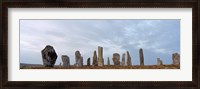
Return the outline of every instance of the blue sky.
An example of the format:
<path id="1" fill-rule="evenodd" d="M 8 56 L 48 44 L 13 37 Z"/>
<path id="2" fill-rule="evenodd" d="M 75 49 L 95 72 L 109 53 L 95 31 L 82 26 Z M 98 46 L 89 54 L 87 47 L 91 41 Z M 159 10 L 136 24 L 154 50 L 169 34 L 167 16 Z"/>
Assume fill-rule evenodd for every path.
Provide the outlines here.
<path id="1" fill-rule="evenodd" d="M 70 64 L 73 65 L 75 60 L 75 51 L 79 50 L 82 55 L 84 60 L 85 65 L 88 57 L 92 58 L 94 50 L 97 50 L 99 45 L 103 47 L 104 64 L 107 64 L 107 59 L 109 56 L 111 64 L 113 64 L 112 59 L 112 53 L 119 53 L 121 58 L 123 53 L 129 51 L 132 58 L 132 65 L 139 65 L 139 48 L 143 48 L 144 56 L 144 61 L 145 65 L 153 65 L 157 63 L 157 59 L 158 57 L 162 59 L 164 64 L 172 64 L 172 53 L 176 52 L 180 53 L 180 20 L 20 20 L 20 63 L 42 64 L 41 50 L 47 45 L 53 46 L 57 53 L 58 57 L 56 63 L 58 65 L 61 61 L 61 55 L 68 55 L 70 58 Z"/>

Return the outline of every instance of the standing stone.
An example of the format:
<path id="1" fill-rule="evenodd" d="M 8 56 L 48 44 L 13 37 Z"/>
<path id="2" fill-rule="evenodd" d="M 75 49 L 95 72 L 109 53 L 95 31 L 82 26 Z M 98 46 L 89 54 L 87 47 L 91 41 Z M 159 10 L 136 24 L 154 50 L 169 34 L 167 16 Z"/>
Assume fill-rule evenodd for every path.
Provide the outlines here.
<path id="1" fill-rule="evenodd" d="M 90 58 L 88 58 L 87 61 L 87 66 L 90 66 Z"/>
<path id="2" fill-rule="evenodd" d="M 61 68 L 62 67 L 62 63 L 60 61 L 59 67 Z"/>
<path id="3" fill-rule="evenodd" d="M 98 66 L 103 66 L 104 65 L 103 52 L 103 47 L 100 47 L 99 45 L 98 50 Z"/>
<path id="4" fill-rule="evenodd" d="M 157 65 L 163 65 L 163 63 L 161 59 L 159 58 L 157 58 Z"/>
<path id="5" fill-rule="evenodd" d="M 113 60 L 112 58 L 114 65 L 118 65 L 116 66 L 120 65 L 120 55 L 118 53 L 114 53 L 113 56 Z"/>
<path id="6" fill-rule="evenodd" d="M 43 65 L 46 67 L 53 67 L 56 61 L 57 57 L 57 55 L 53 47 L 49 45 L 47 45 L 41 52 L 43 61 Z"/>
<path id="7" fill-rule="evenodd" d="M 139 49 L 140 59 L 140 66 L 144 66 L 144 62 L 143 49 L 141 48 Z"/>
<path id="8" fill-rule="evenodd" d="M 69 67 L 70 65 L 70 58 L 66 55 L 62 55 L 62 60 L 64 68 L 65 67 Z"/>
<path id="9" fill-rule="evenodd" d="M 75 55 L 75 62 L 76 60 L 75 66 L 78 67 L 82 67 L 83 65 L 83 58 L 78 50 L 77 52 L 76 50 Z"/>
<path id="10" fill-rule="evenodd" d="M 110 65 L 110 61 L 108 56 L 107 65 Z"/>
<path id="11" fill-rule="evenodd" d="M 131 57 L 128 51 L 127 52 L 127 66 L 131 66 L 132 65 L 131 58 Z"/>
<path id="12" fill-rule="evenodd" d="M 62 66 L 62 63 L 60 62 L 59 66 Z"/>
<path id="13" fill-rule="evenodd" d="M 98 66 L 97 55 L 95 50 L 93 56 L 93 61 L 92 65 L 94 66 Z"/>
<path id="14" fill-rule="evenodd" d="M 125 66 L 125 53 L 123 53 L 122 56 L 122 66 Z"/>
<path id="15" fill-rule="evenodd" d="M 177 53 L 173 53 L 172 56 L 172 60 L 174 65 L 179 65 L 180 63 L 180 54 Z"/>

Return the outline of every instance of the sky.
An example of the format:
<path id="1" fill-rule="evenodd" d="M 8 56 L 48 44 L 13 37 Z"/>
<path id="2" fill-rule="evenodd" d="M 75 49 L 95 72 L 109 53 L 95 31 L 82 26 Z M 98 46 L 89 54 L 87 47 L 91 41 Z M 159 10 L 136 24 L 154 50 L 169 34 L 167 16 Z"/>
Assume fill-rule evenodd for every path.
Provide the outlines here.
<path id="1" fill-rule="evenodd" d="M 58 56 L 56 61 L 56 65 L 62 63 L 61 55 L 68 55 L 70 58 L 70 63 L 72 66 L 75 62 L 75 51 L 79 50 L 83 58 L 83 64 L 86 65 L 89 57 L 92 59 L 94 50 L 98 51 L 98 46 L 103 47 L 104 64 L 107 64 L 107 58 L 109 57 L 111 65 L 113 64 L 112 57 L 113 53 L 120 53 L 120 60 L 122 60 L 122 54 L 129 50 L 129 54 L 130 53 L 133 65 L 139 65 L 139 49 L 142 48 L 144 56 L 144 65 L 153 65 L 157 64 L 157 58 L 161 58 L 164 64 L 172 64 L 172 53 L 180 53 L 180 20 L 137 20 L 133 19 L 123 20 L 112 19 L 90 20 L 63 20 L 65 19 L 60 20 L 56 20 L 50 19 L 52 20 L 20 20 L 20 63 L 39 64 L 43 64 L 42 60 L 41 51 L 47 45 L 53 46 Z"/>

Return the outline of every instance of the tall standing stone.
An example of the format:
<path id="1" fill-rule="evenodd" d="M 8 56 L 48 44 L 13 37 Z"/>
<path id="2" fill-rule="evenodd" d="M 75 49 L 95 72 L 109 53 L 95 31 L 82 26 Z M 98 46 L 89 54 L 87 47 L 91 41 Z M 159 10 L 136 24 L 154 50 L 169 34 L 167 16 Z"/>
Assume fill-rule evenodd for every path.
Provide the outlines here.
<path id="1" fill-rule="evenodd" d="M 125 66 L 125 53 L 123 53 L 122 56 L 122 66 Z"/>
<path id="2" fill-rule="evenodd" d="M 161 59 L 159 58 L 157 58 L 157 65 L 163 65 L 163 63 Z"/>
<path id="3" fill-rule="evenodd" d="M 128 51 L 127 52 L 127 66 L 131 66 L 132 65 L 131 58 L 131 57 Z"/>
<path id="4" fill-rule="evenodd" d="M 118 65 L 116 66 L 120 65 L 120 55 L 118 53 L 114 53 L 113 56 L 112 60 L 113 60 L 114 65 Z"/>
<path id="5" fill-rule="evenodd" d="M 63 55 L 61 56 L 62 58 L 63 66 L 65 67 L 69 67 L 70 65 L 70 59 L 67 55 Z"/>
<path id="6" fill-rule="evenodd" d="M 45 67 L 53 67 L 56 61 L 57 57 L 57 55 L 53 47 L 49 45 L 47 45 L 41 52 L 42 56 L 43 64 Z"/>
<path id="7" fill-rule="evenodd" d="M 140 59 L 140 66 L 144 66 L 144 62 L 143 49 L 141 48 L 139 49 Z"/>
<path id="8" fill-rule="evenodd" d="M 98 66 L 103 66 L 104 65 L 103 52 L 103 47 L 98 46 Z"/>
<path id="9" fill-rule="evenodd" d="M 97 56 L 96 51 L 94 51 L 93 56 L 93 61 L 92 65 L 94 66 L 98 66 Z"/>
<path id="10" fill-rule="evenodd" d="M 180 54 L 177 53 L 173 53 L 172 56 L 172 60 L 174 65 L 179 65 L 180 63 Z"/>
<path id="11" fill-rule="evenodd" d="M 108 56 L 107 65 L 110 65 L 110 61 Z"/>
<path id="12" fill-rule="evenodd" d="M 82 57 L 80 52 L 78 51 L 76 51 L 75 54 L 75 62 L 76 60 L 75 66 L 78 67 L 82 67 L 83 65 L 83 57 Z"/>
<path id="13" fill-rule="evenodd" d="M 90 58 L 88 58 L 87 61 L 87 66 L 90 66 Z"/>

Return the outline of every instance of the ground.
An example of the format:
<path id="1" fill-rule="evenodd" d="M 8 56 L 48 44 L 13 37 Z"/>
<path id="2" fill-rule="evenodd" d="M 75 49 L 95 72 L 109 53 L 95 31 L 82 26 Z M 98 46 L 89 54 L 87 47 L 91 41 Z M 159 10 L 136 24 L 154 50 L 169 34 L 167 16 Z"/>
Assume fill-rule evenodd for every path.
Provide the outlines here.
<path id="1" fill-rule="evenodd" d="M 20 66 L 20 69 L 180 69 L 180 66 L 178 65 L 149 65 L 141 66 L 137 65 L 129 66 L 121 66 L 107 65 L 101 66 L 103 67 L 97 66 L 87 66 L 85 65 L 81 67 L 77 67 L 73 66 L 67 67 L 59 66 L 57 65 L 53 67 L 45 67 L 41 65 L 34 65 L 36 66 L 32 65 L 30 66 L 28 65 L 24 66 Z"/>

